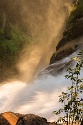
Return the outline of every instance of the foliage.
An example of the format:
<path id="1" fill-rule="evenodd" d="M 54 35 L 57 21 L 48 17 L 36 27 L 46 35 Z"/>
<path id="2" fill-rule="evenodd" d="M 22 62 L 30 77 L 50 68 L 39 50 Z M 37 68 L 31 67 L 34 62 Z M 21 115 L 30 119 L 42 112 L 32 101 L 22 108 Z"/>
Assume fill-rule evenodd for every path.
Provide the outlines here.
<path id="1" fill-rule="evenodd" d="M 73 29 L 72 28 L 76 20 L 81 19 L 79 18 L 83 17 L 83 0 L 78 0 L 77 4 L 76 4 L 71 12 L 68 20 L 67 26 L 69 29 Z"/>
<path id="2" fill-rule="evenodd" d="M 29 44 L 31 39 L 18 29 L 10 24 L 11 25 L 7 24 L 8 25 L 3 28 L 0 28 L 0 62 L 4 63 L 10 66 L 11 65 L 13 65 L 16 61 L 16 59 L 19 53 L 22 49 L 23 45 Z"/>
<path id="3" fill-rule="evenodd" d="M 83 91 L 83 79 L 80 78 L 80 74 L 83 66 L 83 51 L 80 51 L 77 56 L 78 57 L 72 58 L 74 60 L 76 64 L 75 63 L 75 68 L 69 68 L 68 70 L 69 74 L 65 76 L 66 78 L 71 80 L 72 83 L 71 86 L 69 86 L 66 93 L 65 92 L 61 92 L 63 93 L 59 96 L 59 102 L 63 103 L 63 108 L 58 110 L 59 111 L 55 111 L 53 112 L 57 115 L 63 112 L 65 113 L 65 116 L 64 117 L 60 117 L 59 121 L 60 120 L 68 122 L 67 123 L 67 125 L 70 124 L 71 121 L 72 123 L 77 121 L 80 122 L 82 121 L 83 113 L 82 115 L 83 111 L 83 100 L 81 96 Z"/>
<path id="4" fill-rule="evenodd" d="M 0 28 L 4 28 L 6 20 L 6 17 L 2 10 L 0 10 Z"/>
<path id="5" fill-rule="evenodd" d="M 8 20 L 7 19 L 5 24 L 4 31 L 4 36 L 7 40 L 11 40 L 12 38 L 11 32 L 11 28 L 10 24 Z"/>

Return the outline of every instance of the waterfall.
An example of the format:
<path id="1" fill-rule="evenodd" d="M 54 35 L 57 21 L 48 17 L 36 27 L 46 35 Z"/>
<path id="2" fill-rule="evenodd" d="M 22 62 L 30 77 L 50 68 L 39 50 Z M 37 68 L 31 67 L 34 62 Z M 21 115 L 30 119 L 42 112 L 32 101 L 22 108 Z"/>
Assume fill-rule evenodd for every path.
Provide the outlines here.
<path id="1" fill-rule="evenodd" d="M 21 15 L 24 14 L 24 18 L 22 20 L 24 21 L 25 27 L 31 31 L 33 38 L 37 41 L 38 45 L 32 46 L 33 42 L 27 52 L 28 47 L 24 48 L 24 49 L 20 55 L 21 55 L 20 60 L 19 58 L 17 66 L 20 73 L 20 78 L 16 81 L 11 82 L 7 82 L 3 84 L 0 84 L 0 113 L 7 111 L 12 111 L 14 112 L 26 114 L 33 113 L 40 116 L 44 117 L 48 119 L 48 121 L 56 121 L 58 117 L 55 116 L 52 112 L 57 109 L 62 105 L 58 103 L 58 101 L 59 97 L 58 97 L 61 93 L 62 91 L 66 91 L 68 85 L 69 85 L 70 81 L 65 79 L 66 71 L 67 67 L 66 64 L 71 61 L 71 59 L 72 55 L 69 56 L 60 61 L 45 68 L 49 63 L 49 60 L 52 54 L 55 50 L 55 48 L 58 42 L 62 36 L 63 31 L 65 28 L 66 19 L 67 19 L 71 6 L 73 0 L 70 0 L 70 2 L 66 0 L 46 0 L 46 8 L 44 5 L 44 0 L 40 0 L 38 3 L 39 0 L 36 0 L 37 4 L 35 1 L 32 2 L 29 0 L 28 1 L 30 6 L 27 7 L 26 1 L 22 3 L 26 5 L 24 6 L 23 6 Z M 36 5 L 34 8 L 34 4 L 42 5 L 38 9 Z M 31 81 L 33 76 L 35 76 L 34 80 L 30 83 L 30 79 Z M 31 13 L 27 12 L 27 10 L 31 10 Z M 42 70 L 44 67 L 45 69 L 40 72 L 41 68 Z M 34 19 L 33 17 L 32 13 L 33 15 L 34 13 Z M 60 68 L 59 64 L 61 64 Z M 31 17 L 31 18 L 28 17 L 32 16 Z M 30 9 L 32 8 L 33 10 Z"/>
<path id="2" fill-rule="evenodd" d="M 36 0 L 37 1 L 31 0 L 33 1 L 27 0 L 21 0 L 25 2 L 23 2 L 21 8 L 22 8 L 22 12 L 21 14 L 23 23 L 27 29 L 31 31 L 32 40 L 32 44 L 28 45 L 26 45 L 20 55 L 20 59 L 18 61 L 17 68 L 20 73 L 20 80 L 24 82 L 28 82 L 32 80 L 36 73 L 37 73 L 42 69 L 46 67 L 49 63 L 50 62 L 50 58 L 52 55 L 56 50 L 55 48 L 59 41 L 61 39 L 66 26 L 66 24 L 70 11 L 72 7 L 72 1 L 74 0 L 57 0 Z"/>

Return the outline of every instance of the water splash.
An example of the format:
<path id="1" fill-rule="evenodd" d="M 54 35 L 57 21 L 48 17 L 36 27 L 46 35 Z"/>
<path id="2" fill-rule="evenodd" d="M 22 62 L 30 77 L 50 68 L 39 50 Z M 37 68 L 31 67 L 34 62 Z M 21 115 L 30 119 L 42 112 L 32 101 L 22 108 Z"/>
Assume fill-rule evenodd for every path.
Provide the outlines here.
<path id="1" fill-rule="evenodd" d="M 65 77 L 66 72 L 61 73 L 63 74 L 59 74 L 56 76 L 48 75 L 48 74 L 43 77 L 42 76 L 39 80 L 38 78 L 34 80 L 31 84 L 23 83 L 19 81 L 16 81 L 11 83 L 7 83 L 3 85 L 1 85 L 0 90 L 0 112 L 9 111 L 17 112 L 22 113 L 32 113 L 36 114 L 40 116 L 46 117 L 49 121 L 55 121 L 57 119 L 52 113 L 52 112 L 60 107 L 60 104 L 58 104 L 58 97 L 63 90 L 64 92 L 69 84 L 69 81 L 65 79 L 64 75 Z M 67 61 L 71 60 L 71 55 L 68 59 L 68 57 L 63 60 L 64 62 Z"/>
<path id="2" fill-rule="evenodd" d="M 66 83 L 65 79 L 63 75 L 61 75 L 57 77 L 49 76 L 48 75 L 46 79 L 39 80 L 36 80 L 35 82 L 31 84 L 27 84 L 19 82 L 9 83 L 1 86 L 0 89 L 0 112 L 8 111 L 12 111 L 22 113 L 32 113 L 48 118 L 48 120 L 52 120 L 53 116 L 52 112 L 57 108 L 59 107 L 58 102 L 58 96 L 60 93 L 60 91 L 64 91 L 66 88 L 65 82 Z"/>

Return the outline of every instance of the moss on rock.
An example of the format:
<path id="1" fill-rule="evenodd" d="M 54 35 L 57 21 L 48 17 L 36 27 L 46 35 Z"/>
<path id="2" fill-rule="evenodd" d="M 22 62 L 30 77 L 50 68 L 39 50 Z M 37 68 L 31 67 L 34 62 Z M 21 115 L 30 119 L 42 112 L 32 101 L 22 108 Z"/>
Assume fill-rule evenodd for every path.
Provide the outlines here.
<path id="1" fill-rule="evenodd" d="M 67 29 L 72 29 L 74 25 L 77 20 L 83 17 L 83 0 L 77 0 L 77 3 L 75 4 L 73 9 L 70 14 L 67 25 Z"/>

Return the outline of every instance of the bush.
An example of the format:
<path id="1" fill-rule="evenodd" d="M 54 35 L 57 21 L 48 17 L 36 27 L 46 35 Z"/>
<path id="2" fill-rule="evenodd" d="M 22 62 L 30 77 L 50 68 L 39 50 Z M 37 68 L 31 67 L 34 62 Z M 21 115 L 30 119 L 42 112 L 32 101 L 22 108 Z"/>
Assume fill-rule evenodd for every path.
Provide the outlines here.
<path id="1" fill-rule="evenodd" d="M 59 97 L 59 102 L 63 103 L 64 104 L 63 108 L 58 110 L 59 111 L 55 111 L 53 112 L 57 115 L 63 112 L 64 112 L 65 116 L 59 118 L 59 120 L 62 120 L 63 122 L 67 122 L 67 125 L 71 123 L 72 121 L 72 124 L 77 121 L 78 121 L 79 124 L 83 119 L 83 100 L 80 95 L 82 94 L 83 90 L 83 79 L 82 79 L 79 77 L 82 69 L 83 67 L 83 51 L 82 51 L 77 55 L 78 56 L 72 59 L 76 61 L 76 63 L 75 68 L 71 69 L 70 67 L 68 70 L 69 74 L 65 76 L 66 78 L 71 80 L 71 86 L 69 86 L 67 92 L 62 92 L 62 93 Z"/>
<path id="2" fill-rule="evenodd" d="M 16 61 L 16 57 L 17 59 L 18 54 L 22 49 L 23 45 L 31 43 L 30 42 L 30 38 L 23 33 L 19 30 L 13 26 L 9 24 L 6 24 L 5 28 L 3 29 L 4 28 L 0 28 L 0 62 L 5 63 L 5 64 L 11 66 L 9 65 L 13 65 Z"/>

